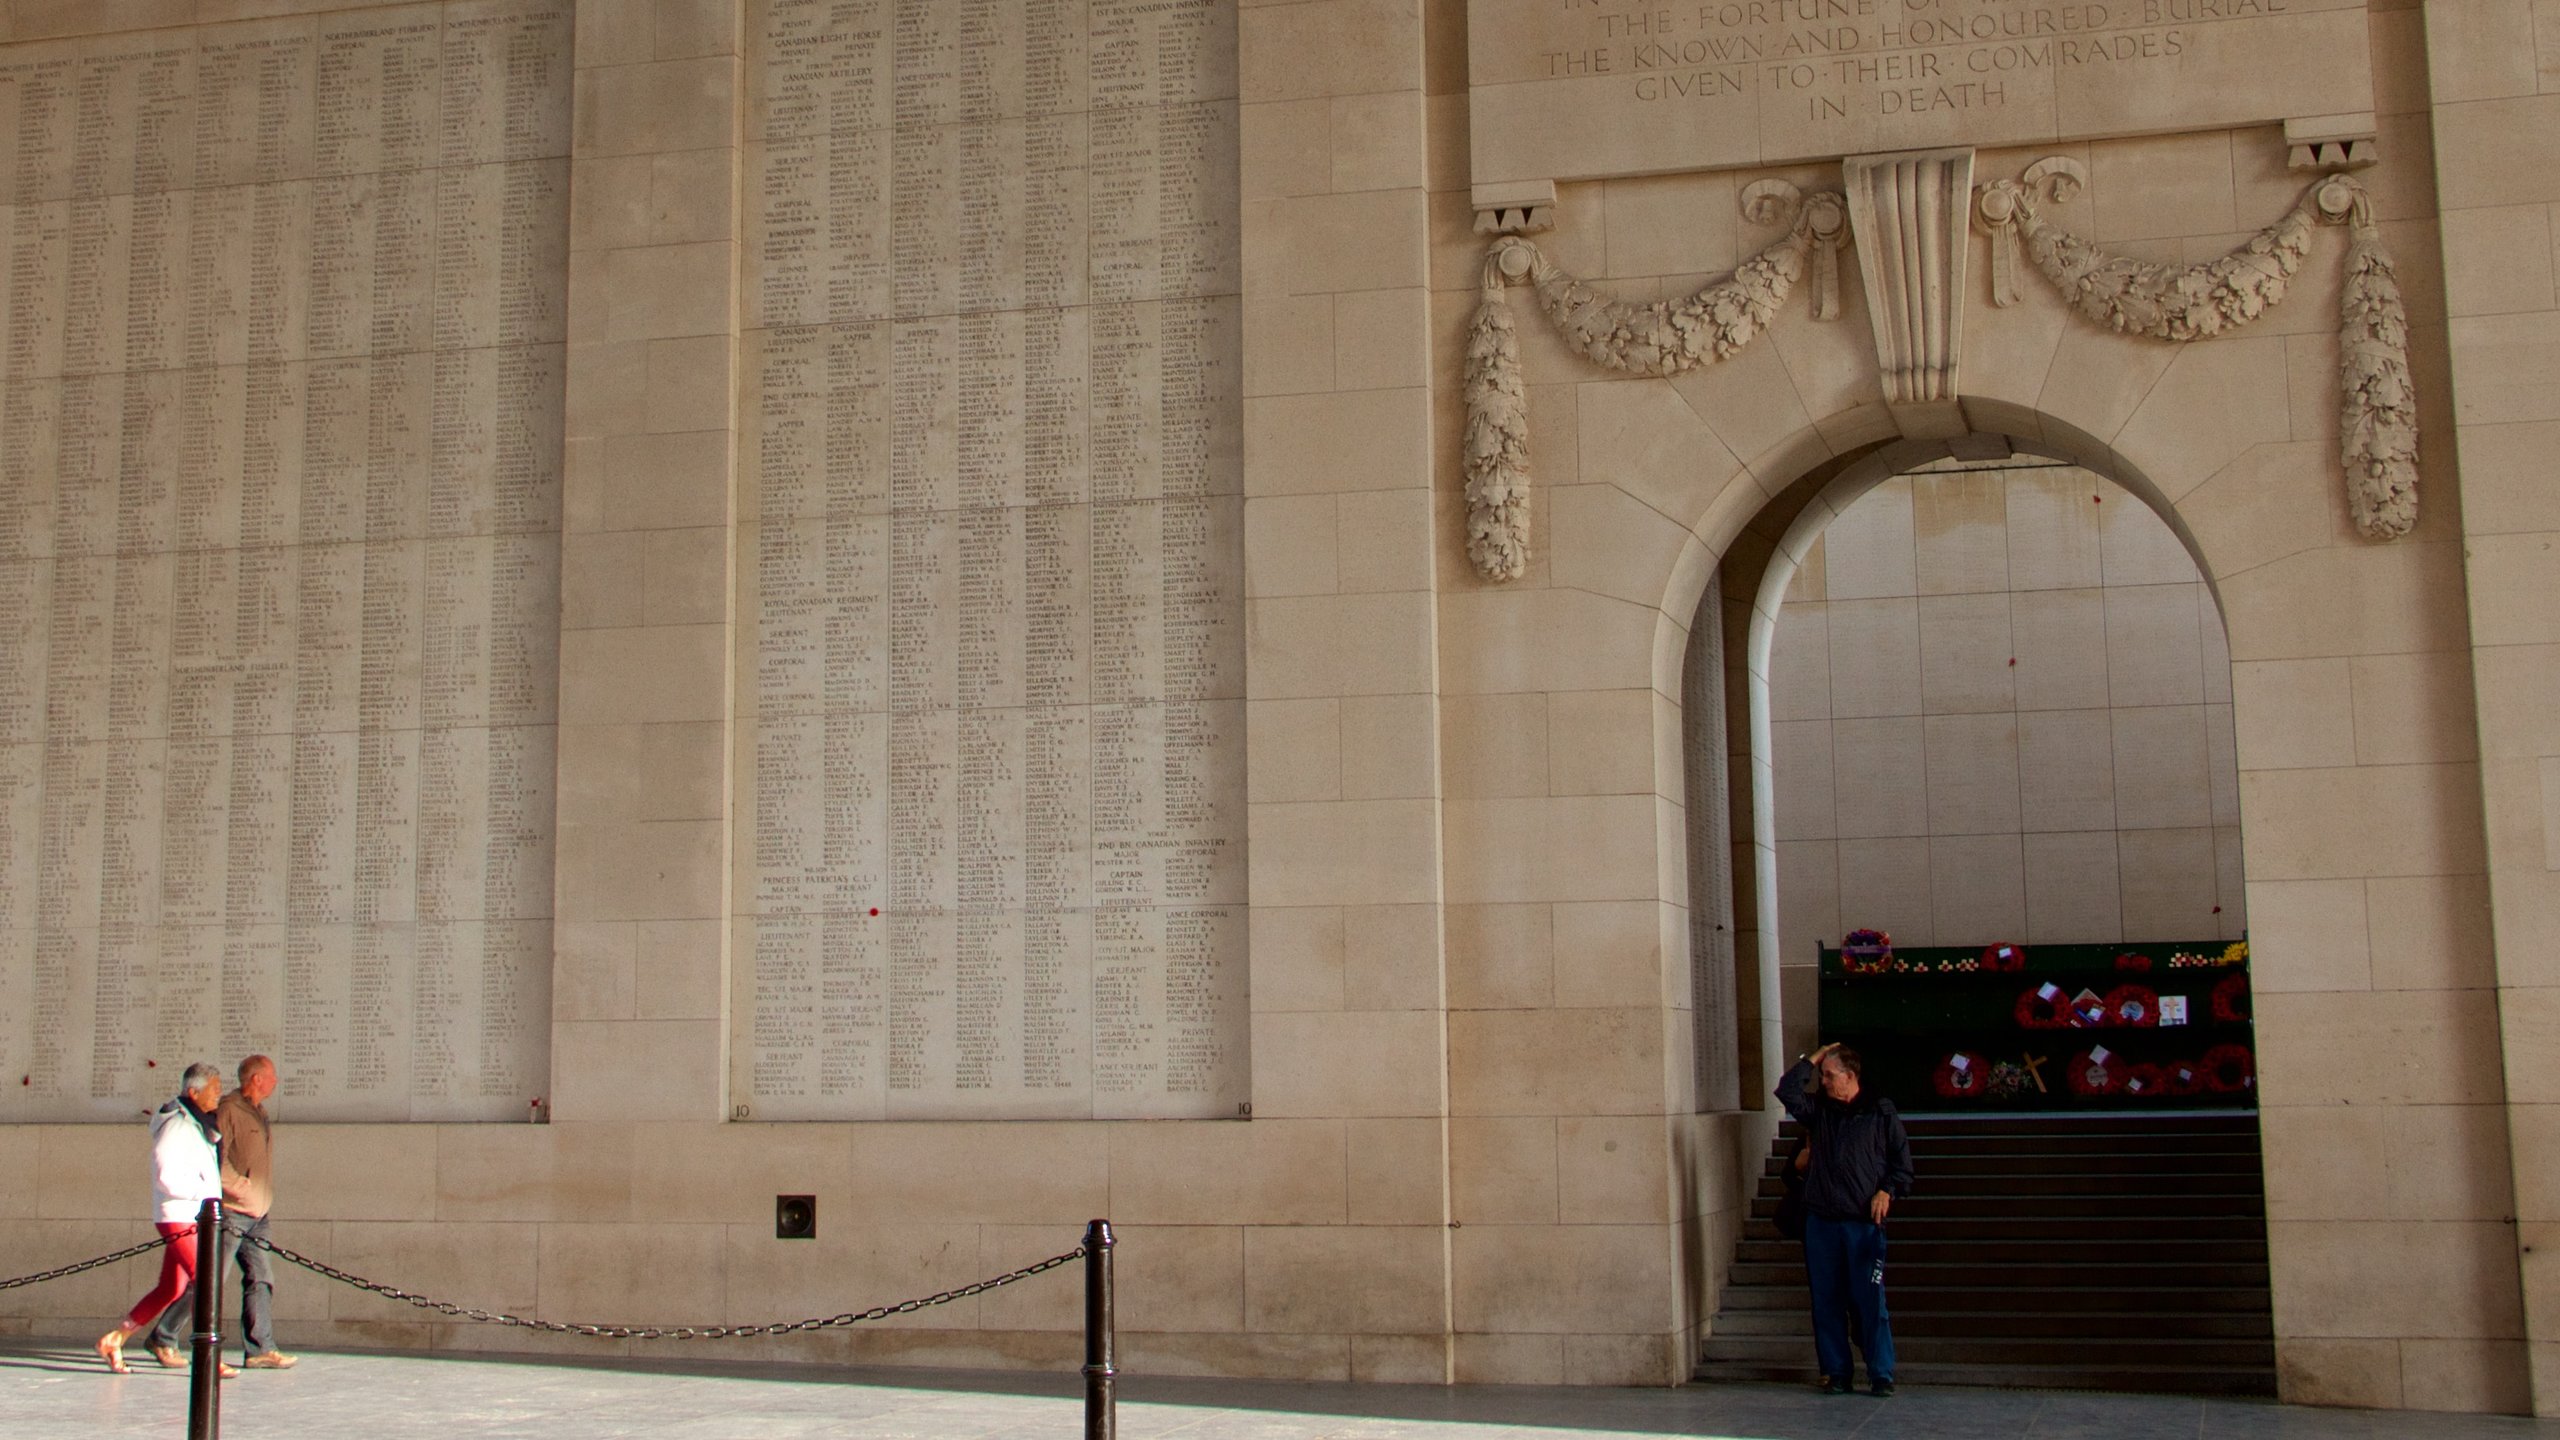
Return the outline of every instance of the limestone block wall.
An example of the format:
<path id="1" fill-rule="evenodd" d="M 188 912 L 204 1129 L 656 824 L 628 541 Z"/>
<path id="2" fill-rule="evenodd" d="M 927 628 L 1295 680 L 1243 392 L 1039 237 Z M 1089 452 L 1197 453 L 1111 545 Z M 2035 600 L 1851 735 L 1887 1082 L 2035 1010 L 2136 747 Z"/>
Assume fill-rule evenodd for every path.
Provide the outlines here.
<path id="1" fill-rule="evenodd" d="M 1925 470 L 1883 483 L 1852 502 L 1805 555 L 1790 583 L 1770 654 L 1769 712 L 1776 801 L 1780 957 L 1790 1054 L 1810 1048 L 1816 1011 L 1814 945 L 1837 945 L 1844 930 L 1871 925 L 1907 944 L 2094 943 L 2186 937 L 2239 939 L 2247 929 L 2228 657 L 2219 610 L 2179 538 L 2149 505 L 2092 472 L 2028 456 L 1969 471 Z"/>
<path id="2" fill-rule="evenodd" d="M 1451 1367 L 1429 398 L 1423 15 L 1403 0 L 1238 5 L 1235 28 L 1244 235 L 1247 671 L 1252 1118 L 1216 1122 L 736 1124 L 727 1099 L 733 856 L 741 840 L 735 690 L 742 241 L 749 102 L 741 71 L 757 7 L 739 0 L 586 0 L 578 6 L 571 231 L 553 1069 L 546 1126 L 285 1125 L 277 1225 L 289 1244 L 412 1287 L 540 1316 L 673 1321 L 801 1317 L 943 1288 L 1070 1246 L 1097 1214 L 1121 1227 L 1122 1354 L 1143 1370 L 1439 1382 Z M 139 1127 L 0 1128 L 21 1180 L 0 1203 L 4 1263 L 111 1248 L 145 1213 Z M 1079 1299 L 1061 1276 L 887 1326 L 773 1343 L 768 1355 L 1055 1367 L 1078 1354 Z M 508 1331 L 434 1324 L 345 1290 L 289 1280 L 281 1307 L 288 1343 L 479 1347 L 559 1345 Z M 308 10 L 303 0 L 16 8 L 0 41 Z M 148 1281 L 131 1263 L 36 1295 L 0 1326 L 55 1335 L 102 1328 Z M 819 1239 L 779 1243 L 768 1218 L 776 1193 L 819 1196 Z M 1644 1376 L 1670 1378 L 1660 1343 Z"/>
<path id="3" fill-rule="evenodd" d="M 2464 475 L 2461 530 L 2485 829 L 2488 908 L 2497 945 L 2494 972 L 2471 971 L 2473 984 L 2494 987 L 2504 1049 L 2507 1142 L 2513 1157 L 2513 1196 L 2484 1195 L 2493 1204 L 2511 1203 L 2519 1251 L 2533 1406 L 2542 1415 L 2560 1410 L 2560 1097 L 2549 1063 L 2560 1034 L 2560 976 L 2543 941 L 2560 909 L 2560 647 L 2560 499 L 2549 451 L 2560 409 L 2551 398 L 2560 358 L 2560 309 L 2549 238 L 2560 191 L 2560 17 L 2547 6 L 2427 4 L 2424 19 L 2446 278 L 2455 449 Z"/>
<path id="4" fill-rule="evenodd" d="M 1666 382 L 1595 372 L 1521 306 L 1536 480 L 1531 571 L 1504 586 L 1476 578 L 1459 538 L 1457 361 L 1484 256 L 1468 195 L 1465 6 L 1454 0 L 1238 0 L 1252 1118 L 1177 1122 L 733 1123 L 724 1087 L 738 800 L 734 685 L 745 0 L 582 0 L 576 41 L 551 1125 L 286 1125 L 278 1228 L 289 1243 L 420 1289 L 558 1318 L 672 1322 L 798 1318 L 944 1286 L 1066 1247 L 1094 1214 L 1123 1226 L 1122 1355 L 1134 1370 L 1418 1381 L 1676 1382 L 1713 1307 L 1766 1112 L 1699 1112 L 1693 1048 L 1682 655 L 1720 561 L 1732 602 L 1832 481 L 1945 453 L 1898 440 L 1853 262 L 1836 323 L 1813 323 L 1801 297 L 1737 357 Z M 1965 422 L 2107 475 L 2162 513 L 2219 593 L 2228 626 L 2243 855 L 2258 976 L 2276 1318 L 2289 1397 L 2458 1409 L 2548 1408 L 2548 1337 L 2551 1279 L 2509 1218 L 2550 1226 L 2538 918 L 2550 887 L 2547 507 L 2533 266 L 2551 166 L 2529 4 L 2371 5 L 2383 162 L 2367 179 L 2409 294 L 2427 449 L 2425 518 L 2406 540 L 2368 543 L 2349 527 L 2335 469 L 2336 232 L 2323 231 L 2288 303 L 2234 338 L 2171 346 L 2093 328 L 2042 288 L 1993 309 L 1981 258 L 1966 285 Z M 2088 166 L 2091 186 L 2052 217 L 2115 250 L 2161 261 L 2216 255 L 2290 206 L 2304 185 L 2273 127 L 1982 153 L 1986 179 L 2060 150 Z M 1832 164 L 1565 185 L 1547 253 L 1627 296 L 1678 295 L 1776 238 L 1736 213 L 1749 180 L 1836 185 Z M 141 1135 L 123 1126 L 0 1127 L 0 1267 L 15 1272 L 126 1241 L 142 1215 Z M 1074 1286 L 1035 1283 L 879 1328 L 772 1342 L 775 1356 L 1063 1367 L 1077 1352 Z M 283 1296 L 287 1343 L 499 1347 L 569 1343 L 428 1322 L 351 1293 L 294 1281 Z M 309 9 L 302 0 L 133 0 L 113 6 L 14 6 L 5 39 Z M 0 1327 L 94 1334 L 145 1282 L 131 1265 L 13 1299 Z M 773 1195 L 818 1194 L 819 1240 L 771 1239 Z M 1771 997 L 1738 994 L 1732 1024 L 1759 1023 L 1762 1082 L 1780 1049 Z M 2466 52 L 2489 11 L 2504 38 Z"/>

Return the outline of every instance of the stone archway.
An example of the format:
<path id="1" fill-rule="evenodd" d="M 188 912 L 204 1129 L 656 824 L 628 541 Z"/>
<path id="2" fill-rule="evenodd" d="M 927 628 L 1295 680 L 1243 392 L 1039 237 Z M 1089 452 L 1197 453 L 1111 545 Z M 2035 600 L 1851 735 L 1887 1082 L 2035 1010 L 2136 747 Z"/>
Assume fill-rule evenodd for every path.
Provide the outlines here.
<path id="1" fill-rule="evenodd" d="M 2111 382 L 2100 367 L 2053 396 L 2058 411 L 2102 404 L 2113 445 L 2059 415 L 1996 399 L 1966 400 L 1977 434 L 2103 475 L 2152 507 L 2191 555 L 2231 637 L 2253 952 L 2264 973 L 2260 1023 L 2270 1256 L 2283 1393 L 2304 1401 L 2353 1394 L 2334 1368 L 2342 1356 L 2370 1352 L 2393 1322 L 2353 1296 L 2354 1249 L 2368 1235 L 2395 1234 L 2481 1280 L 2451 1322 L 2481 1333 L 2392 1341 L 2496 1358 L 2514 1345 L 2498 1333 L 2516 1303 L 2513 1240 L 2447 1197 L 2376 1197 L 2368 1220 L 2337 1216 L 2313 1179 L 2285 1158 L 2338 1143 L 2342 1128 L 2386 1131 L 2433 1113 L 2452 1117 L 2456 1167 L 2503 1192 L 2508 1162 L 2497 1088 L 2459 1063 L 2466 1046 L 2497 1047 L 2494 1004 L 2481 988 L 2434 978 L 2457 968 L 2399 948 L 2485 942 L 2477 806 L 2465 766 L 2469 676 L 2451 592 L 2458 584 L 2458 552 L 2448 538 L 2422 534 L 2390 547 L 2354 538 L 2318 442 L 2247 439 L 2248 420 L 2211 415 L 2203 445 L 2173 425 L 2176 413 L 2211 413 L 2203 376 L 2177 373 L 2203 347 Z M 1662 623 L 1696 617 L 1717 565 L 1756 542 L 1773 553 L 1752 605 L 1745 672 L 1765 678 L 1784 575 L 1824 525 L 1874 484 L 1951 450 L 1948 441 L 1899 439 L 1867 431 L 1862 449 L 1822 444 L 1786 483 L 1739 474 L 1705 505 L 1665 582 Z M 1760 986 L 1777 992 L 1770 795 L 1763 789 L 1752 804 Z M 2366 1046 L 2415 1069 L 2397 1086 L 2336 1065 L 2339 1045 Z M 1753 757 L 1767 755 L 1766 705 L 1753 707 Z M 1713 1257 L 1698 1256 L 1690 1270 L 1711 1293 Z M 2359 963 L 2341 974 L 2340 943 Z M 2362 718 L 2353 738 L 2341 710 Z"/>
<path id="2" fill-rule="evenodd" d="M 2213 581 L 2194 539 L 2156 487 L 2119 461 L 2100 465 L 2045 441 L 1979 431 L 1949 440 L 1905 440 L 1882 447 L 1824 481 L 1795 514 L 1758 579 L 1748 623 L 1748 710 L 1754 762 L 1772 754 L 1771 680 L 1778 615 L 1801 565 L 1819 537 L 1860 499 L 1886 481 L 1942 459 L 1979 460 L 2011 456 L 2036 457 L 2091 473 L 2142 501 L 2165 522 L 2211 596 Z M 1782 935 L 1777 840 L 1777 778 L 1774 764 L 1754 763 L 1752 768 L 1753 874 L 1760 995 L 1783 997 L 1778 969 L 1790 937 Z M 1777 1058 L 1802 1047 L 1764 1041 L 1766 1084 L 1774 1084 Z M 1763 1030 L 1785 1030 L 1782 1006 L 1764 1006 Z M 1780 1011 L 1776 1025 L 1767 1018 L 1772 1009 Z"/>

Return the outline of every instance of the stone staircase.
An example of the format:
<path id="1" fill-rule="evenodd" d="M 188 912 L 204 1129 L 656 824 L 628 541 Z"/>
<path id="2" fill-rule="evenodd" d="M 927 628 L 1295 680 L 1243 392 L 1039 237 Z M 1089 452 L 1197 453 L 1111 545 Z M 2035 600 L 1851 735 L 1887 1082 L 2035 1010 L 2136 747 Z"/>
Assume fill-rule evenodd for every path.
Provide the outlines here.
<path id="1" fill-rule="evenodd" d="M 1907 1117 L 1919 1183 L 1889 1220 L 1888 1296 L 1903 1383 L 2273 1396 L 2275 1375 L 2258 1133 L 2254 1113 L 2139 1113 L 2057 1116 Z M 1791 1121 L 1774 1144 L 1696 1375 L 1701 1381 L 1815 1381 L 1801 1249 L 1774 1230 L 1780 1167 L 1796 1142 Z"/>

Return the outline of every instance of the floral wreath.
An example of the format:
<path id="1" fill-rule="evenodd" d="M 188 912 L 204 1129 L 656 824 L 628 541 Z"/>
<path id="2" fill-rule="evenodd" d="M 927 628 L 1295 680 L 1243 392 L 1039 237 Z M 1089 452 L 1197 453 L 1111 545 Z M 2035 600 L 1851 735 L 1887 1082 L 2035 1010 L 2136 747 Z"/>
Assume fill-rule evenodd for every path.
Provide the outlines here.
<path id="1" fill-rule="evenodd" d="M 2205 1089 L 2205 1076 L 2195 1061 L 2173 1061 L 2160 1067 L 2163 1093 L 2172 1096 L 2195 1096 Z"/>
<path id="2" fill-rule="evenodd" d="M 1895 962 L 1890 936 L 1880 930 L 1861 928 L 1848 932 L 1844 938 L 1840 953 L 1844 971 L 1854 974 L 1874 974 L 1888 972 L 1894 968 Z"/>
<path id="3" fill-rule="evenodd" d="M 2088 1028 L 2118 1024 L 2106 997 L 2100 996 L 2085 988 L 2068 1001 L 2064 1013 L 2065 1022 L 2069 1028 Z"/>
<path id="4" fill-rule="evenodd" d="M 1981 953 L 1979 968 L 1984 971 L 1998 973 L 2023 971 L 2027 957 L 2024 947 L 2005 942 L 1986 947 Z"/>
<path id="5" fill-rule="evenodd" d="M 2016 1023 L 2023 1029 L 2061 1029 L 2067 1024 L 2068 999 L 2058 987 L 2048 982 L 2039 987 L 2023 992 L 2015 1003 L 2014 1016 Z"/>
<path id="6" fill-rule="evenodd" d="M 2115 988 L 2106 994 L 2104 1001 L 2109 1023 L 2120 1026 L 2137 1027 L 2156 1026 L 2160 1008 L 2157 993 L 2142 985 L 2126 984 Z"/>
<path id="7" fill-rule="evenodd" d="M 2074 1094 L 2083 1097 L 2092 1097 L 2115 1093 L 2123 1087 L 2126 1070 L 2104 1046 L 2095 1046 L 2074 1059 L 2070 1064 L 2067 1073 L 2068 1082 Z"/>
<path id="8" fill-rule="evenodd" d="M 2211 1008 L 2214 1021 L 2222 1023 L 2249 1023 L 2252 1014 L 2251 995 L 2248 976 L 2244 973 L 2233 973 L 2217 983 L 2211 995 Z"/>
<path id="9" fill-rule="evenodd" d="M 2127 1072 L 2123 1089 L 2127 1095 L 2143 1098 L 2158 1098 L 2169 1093 L 2167 1078 L 2162 1066 L 2148 1062 L 2132 1065 Z"/>
<path id="10" fill-rule="evenodd" d="M 2136 952 L 2123 952 L 2114 957 L 2114 968 L 2120 972 L 2137 973 L 2147 973 L 2153 969 L 2153 960 L 2147 955 Z"/>
<path id="11" fill-rule="evenodd" d="M 2248 1090 L 2254 1086 L 2254 1059 L 2248 1047 L 2237 1044 L 2224 1044 L 2209 1049 L 2197 1063 L 2204 1086 L 2216 1093 L 2228 1094 Z"/>
<path id="12" fill-rule="evenodd" d="M 1961 1050 L 1952 1054 L 1936 1067 L 1934 1082 L 1936 1093 L 1943 1099 L 1979 1099 L 1989 1090 L 1991 1082 L 1991 1066 L 1983 1056 Z"/>
<path id="13" fill-rule="evenodd" d="M 1992 1065 L 1987 1085 L 1989 1095 L 1998 1099 L 2008 1099 L 2024 1093 L 2030 1081 L 2030 1075 L 2026 1065 L 2004 1060 Z"/>

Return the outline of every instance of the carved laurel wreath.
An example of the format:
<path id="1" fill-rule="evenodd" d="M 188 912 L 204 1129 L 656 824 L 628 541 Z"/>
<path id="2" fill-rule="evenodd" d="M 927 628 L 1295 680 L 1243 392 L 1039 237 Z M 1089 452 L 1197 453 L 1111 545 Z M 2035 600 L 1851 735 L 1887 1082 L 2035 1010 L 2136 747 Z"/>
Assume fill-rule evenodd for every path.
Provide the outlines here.
<path id="1" fill-rule="evenodd" d="M 1790 222 L 1787 234 L 1721 278 L 1679 299 L 1634 305 L 1612 299 L 1563 270 L 1523 236 L 1501 236 L 1487 252 L 1465 360 L 1464 393 L 1468 417 L 1464 445 L 1469 555 L 1479 573 L 1490 580 L 1516 580 L 1526 569 L 1529 541 L 1526 391 L 1520 375 L 1517 334 L 1504 291 L 1510 279 L 1526 279 L 1555 327 L 1588 361 L 1619 372 L 1664 378 L 1732 356 L 1766 329 L 1817 255 L 1817 315 L 1825 319 L 1837 314 L 1836 248 L 1845 231 L 1845 206 L 1836 192 L 1802 198 L 1791 185 L 1757 184 L 1744 197 L 1744 215 L 1758 223 Z"/>
<path id="2" fill-rule="evenodd" d="M 1976 213 L 1992 237 L 1993 304 L 2019 303 L 2019 247 L 2079 314 L 2115 330 L 2171 343 L 2210 339 L 2244 328 L 2280 302 L 2308 253 L 2317 225 L 2344 224 L 2349 235 L 2340 305 L 2340 454 L 2357 528 L 2378 541 L 2404 536 L 2416 523 L 2418 436 L 2405 307 L 2365 190 L 2345 174 L 2316 181 L 2285 215 L 2221 258 L 2179 268 L 2118 257 L 2038 216 L 2038 200 L 2067 201 L 2086 181 L 2076 162 L 2052 158 L 2029 168 L 2021 179 L 1981 186 Z M 1527 400 L 1506 284 L 1527 281 L 1560 334 L 1590 362 L 1623 373 L 1662 377 L 1730 357 L 1766 330 L 1811 263 L 1816 272 L 1815 318 L 1837 316 L 1837 251 L 1847 234 L 1845 201 L 1836 191 L 1804 196 L 1783 182 L 1762 181 L 1744 192 L 1744 215 L 1758 224 L 1788 223 L 1788 233 L 1724 277 L 1680 299 L 1639 305 L 1618 301 L 1562 270 L 1523 236 L 1499 236 L 1488 249 L 1465 361 L 1466 432 L 1463 446 L 1470 558 L 1481 576 L 1500 582 L 1525 574 L 1530 543 Z"/>
<path id="3" fill-rule="evenodd" d="M 2333 175 L 2311 185 L 2287 214 L 2223 257 L 2182 268 L 2118 258 L 2037 216 L 2040 194 L 2065 202 L 2085 183 L 2075 162 L 2047 159 L 2019 179 L 1983 186 L 1976 211 L 1993 238 L 1993 304 L 2004 307 L 2019 302 L 2016 255 L 2022 237 L 2027 257 L 2081 315 L 2119 331 L 2166 341 L 2206 340 L 2239 329 L 2279 304 L 2309 249 L 2316 224 L 2344 224 L 2350 232 L 2340 310 L 2340 452 L 2354 523 L 2369 539 L 2386 540 L 2405 535 L 2416 522 L 2418 430 L 2408 356 L 2408 323 L 2393 264 L 2384 251 L 2367 192 L 2351 176 Z"/>

